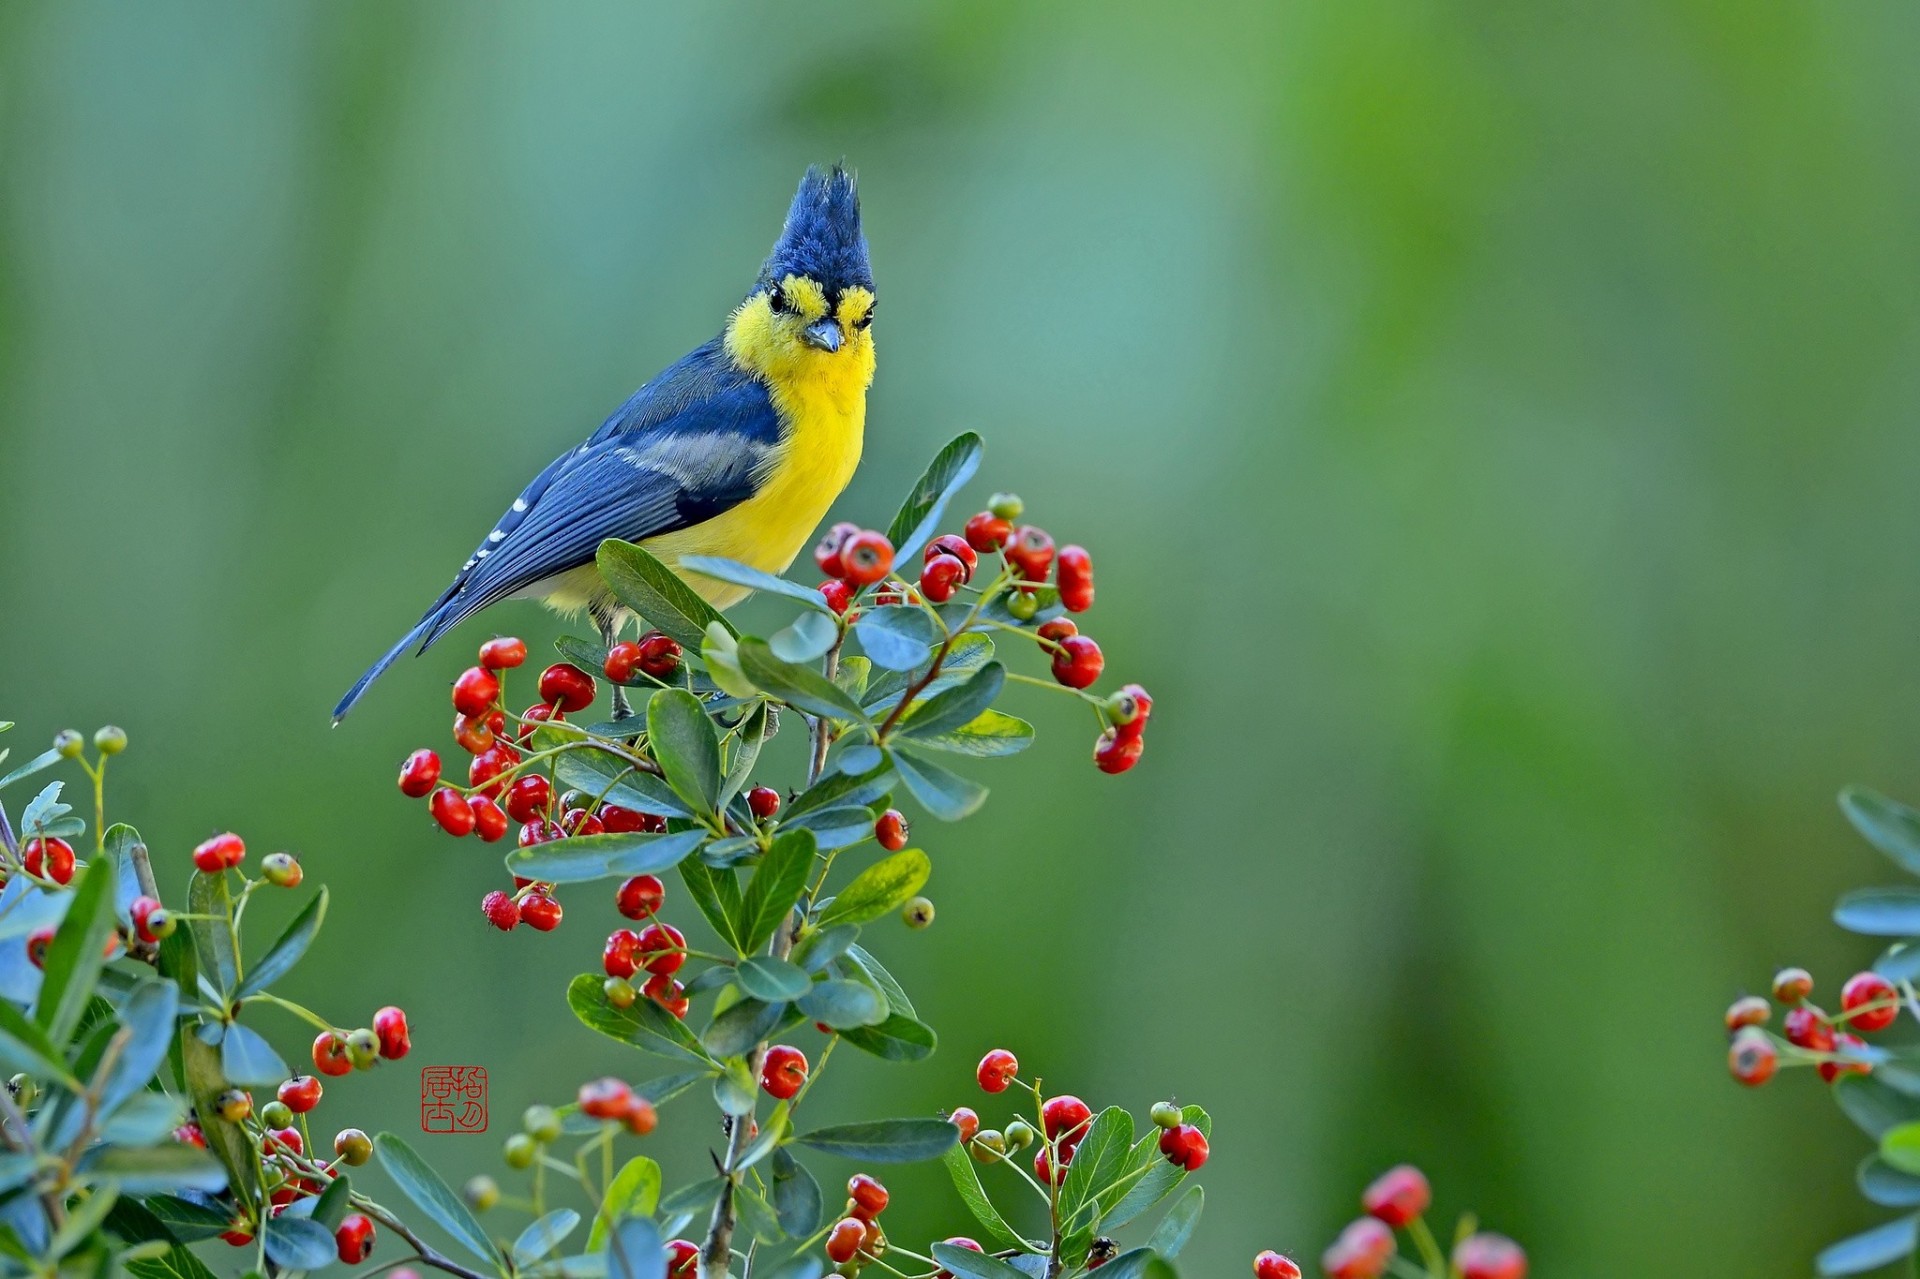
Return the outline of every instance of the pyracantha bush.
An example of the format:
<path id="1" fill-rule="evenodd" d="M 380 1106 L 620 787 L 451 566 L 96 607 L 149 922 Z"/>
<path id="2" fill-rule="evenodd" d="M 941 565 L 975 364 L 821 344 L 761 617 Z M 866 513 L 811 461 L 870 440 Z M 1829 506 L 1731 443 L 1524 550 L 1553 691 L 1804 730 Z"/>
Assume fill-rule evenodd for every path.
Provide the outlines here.
<path id="1" fill-rule="evenodd" d="M 1853 974 L 1818 1004 L 1819 982 L 1805 967 L 1786 967 L 1775 973 L 1765 993 L 1741 995 L 1725 1011 L 1729 1071 L 1739 1083 L 1758 1088 L 1784 1069 L 1807 1067 L 1828 1086 L 1841 1109 L 1878 1148 L 1856 1168 L 1859 1191 L 1876 1205 L 1905 1210 L 1905 1215 L 1828 1247 L 1815 1260 L 1819 1273 L 1828 1277 L 1864 1273 L 1915 1256 L 1920 1204 L 1920 1044 L 1913 1041 L 1911 1021 L 1920 1015 L 1914 983 L 1920 979 L 1920 887 L 1905 885 L 1848 892 L 1836 905 L 1833 919 L 1850 933 L 1891 940 L 1869 968 Z M 1910 875 L 1920 876 L 1920 812 L 1864 788 L 1849 788 L 1840 795 L 1840 808 L 1859 833 Z"/>

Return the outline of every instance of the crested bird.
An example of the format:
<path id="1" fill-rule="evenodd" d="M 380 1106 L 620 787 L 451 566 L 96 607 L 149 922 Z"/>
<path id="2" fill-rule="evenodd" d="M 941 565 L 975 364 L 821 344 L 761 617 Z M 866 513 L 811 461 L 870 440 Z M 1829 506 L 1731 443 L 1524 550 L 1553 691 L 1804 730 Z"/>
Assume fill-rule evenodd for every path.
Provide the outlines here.
<path id="1" fill-rule="evenodd" d="M 609 645 L 629 618 L 600 577 L 594 556 L 609 538 L 637 543 L 672 567 L 682 555 L 719 555 L 777 575 L 789 566 L 852 476 L 861 457 L 867 394 L 876 364 L 871 326 L 877 301 L 853 175 L 838 166 L 808 169 L 793 198 L 780 235 L 746 298 L 732 312 L 720 333 L 638 388 L 587 440 L 556 458 L 521 491 L 419 622 L 357 680 L 333 712 L 337 725 L 379 676 L 410 648 L 423 652 L 459 622 L 505 598 L 531 596 L 564 613 L 587 612 Z M 688 583 L 716 608 L 727 608 L 750 593 L 746 588 L 695 576 Z"/>

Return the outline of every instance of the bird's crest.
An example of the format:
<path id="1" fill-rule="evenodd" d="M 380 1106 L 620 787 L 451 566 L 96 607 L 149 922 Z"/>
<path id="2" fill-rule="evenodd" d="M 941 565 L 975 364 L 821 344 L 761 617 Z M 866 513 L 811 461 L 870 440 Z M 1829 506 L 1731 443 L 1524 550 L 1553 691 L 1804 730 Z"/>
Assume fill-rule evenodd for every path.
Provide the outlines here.
<path id="1" fill-rule="evenodd" d="M 791 274 L 817 281 L 831 296 L 856 285 L 870 290 L 874 289 L 866 241 L 862 231 L 855 177 L 838 163 L 828 170 L 810 167 L 798 186 L 781 235 L 762 269 L 761 284 L 774 284 Z"/>

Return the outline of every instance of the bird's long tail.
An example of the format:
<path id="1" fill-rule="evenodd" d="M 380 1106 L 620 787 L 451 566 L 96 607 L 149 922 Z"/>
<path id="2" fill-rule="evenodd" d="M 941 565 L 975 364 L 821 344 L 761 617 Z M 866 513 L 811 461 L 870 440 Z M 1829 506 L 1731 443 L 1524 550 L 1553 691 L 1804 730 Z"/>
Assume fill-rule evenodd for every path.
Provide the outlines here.
<path id="1" fill-rule="evenodd" d="M 430 633 L 442 614 L 443 605 L 437 605 L 358 679 L 334 709 L 332 723 L 337 726 L 363 695 L 373 682 L 391 666 L 408 649 L 420 641 L 422 650 L 431 642 Z"/>

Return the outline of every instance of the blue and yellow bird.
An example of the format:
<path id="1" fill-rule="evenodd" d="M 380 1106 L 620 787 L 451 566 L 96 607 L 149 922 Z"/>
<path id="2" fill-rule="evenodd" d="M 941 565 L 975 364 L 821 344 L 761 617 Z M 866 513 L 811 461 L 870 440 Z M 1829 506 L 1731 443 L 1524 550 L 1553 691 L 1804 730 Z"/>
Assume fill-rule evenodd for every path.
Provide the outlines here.
<path id="1" fill-rule="evenodd" d="M 524 488 L 419 623 L 357 681 L 334 710 L 337 724 L 377 678 L 411 646 L 422 652 L 460 621 L 508 597 L 535 597 L 566 613 L 586 610 L 609 641 L 627 619 L 598 574 L 595 551 L 609 537 L 638 543 L 671 566 L 683 555 L 723 556 L 775 574 L 788 568 L 853 474 L 861 456 L 868 389 L 876 367 L 872 332 L 876 295 L 853 176 L 837 165 L 828 172 L 810 168 L 797 188 L 781 234 L 751 291 L 717 335 L 641 387 L 586 440 L 551 463 Z M 747 595 L 746 589 L 697 577 L 690 582 L 714 606 L 725 608 Z"/>

